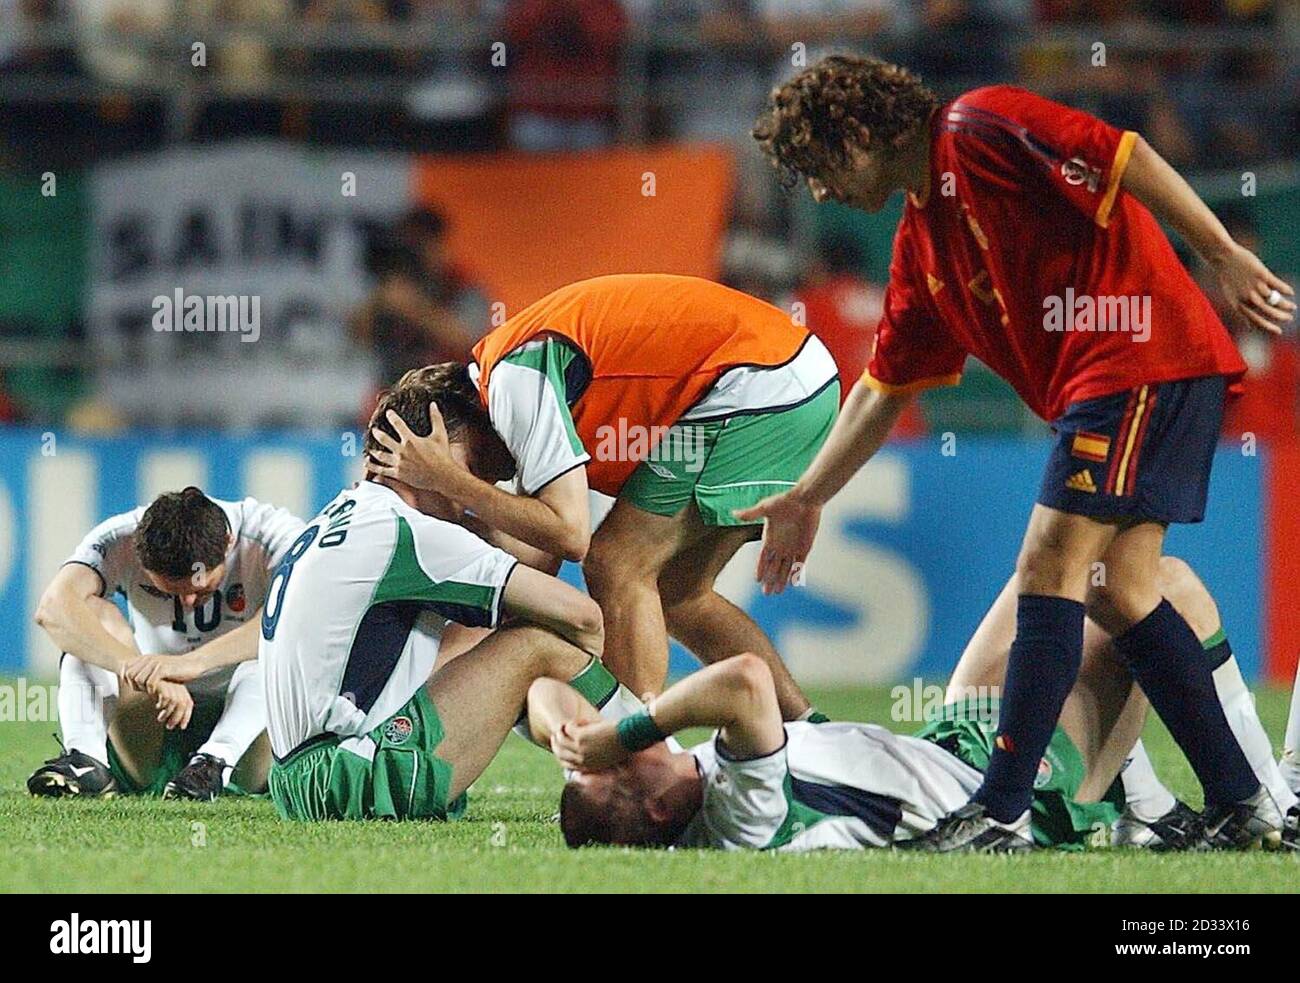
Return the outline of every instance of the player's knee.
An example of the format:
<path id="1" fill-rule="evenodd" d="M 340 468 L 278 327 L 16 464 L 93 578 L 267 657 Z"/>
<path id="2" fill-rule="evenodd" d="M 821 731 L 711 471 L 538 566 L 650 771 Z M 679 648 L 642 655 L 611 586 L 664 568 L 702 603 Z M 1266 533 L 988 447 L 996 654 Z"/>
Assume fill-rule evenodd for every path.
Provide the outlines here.
<path id="1" fill-rule="evenodd" d="M 1113 636 L 1123 634 L 1148 615 L 1159 602 L 1159 594 L 1152 585 L 1118 584 L 1101 584 L 1088 587 L 1085 603 L 1088 617 L 1104 630 Z"/>
<path id="2" fill-rule="evenodd" d="M 1160 594 L 1171 599 L 1180 596 L 1189 595 L 1205 589 L 1189 564 L 1180 558 L 1169 556 L 1161 556 L 1158 567 L 1157 584 Z"/>
<path id="3" fill-rule="evenodd" d="M 761 657 L 750 653 L 742 653 L 728 659 L 725 664 L 727 678 L 736 691 L 736 696 L 743 699 L 757 701 L 773 691 L 774 684 L 770 669 Z"/>
<path id="4" fill-rule="evenodd" d="M 1211 635 L 1221 627 L 1221 616 L 1213 597 L 1190 565 L 1179 558 L 1166 556 L 1161 558 L 1157 580 L 1158 594 L 1169 601 L 1173 606 L 1202 638 Z"/>
<path id="5" fill-rule="evenodd" d="M 637 565 L 635 557 L 630 555 L 627 551 L 613 549 L 603 543 L 593 543 L 582 564 L 583 573 L 589 592 L 597 598 L 607 597 L 621 586 L 639 578 L 642 574 Z"/>
<path id="6" fill-rule="evenodd" d="M 1067 596 L 1074 592 L 1080 579 L 1080 564 L 1060 544 L 1052 542 L 1025 543 L 1017 561 L 1016 572 L 1019 593 Z"/>

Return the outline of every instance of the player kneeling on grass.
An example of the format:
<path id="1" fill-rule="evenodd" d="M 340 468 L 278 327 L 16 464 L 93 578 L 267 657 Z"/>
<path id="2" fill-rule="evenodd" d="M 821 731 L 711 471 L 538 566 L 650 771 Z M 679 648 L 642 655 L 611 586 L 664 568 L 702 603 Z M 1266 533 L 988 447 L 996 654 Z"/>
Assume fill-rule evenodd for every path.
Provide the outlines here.
<path id="1" fill-rule="evenodd" d="M 59 710 L 64 752 L 41 766 L 27 781 L 30 793 L 42 796 L 98 796 L 134 792 L 208 801 L 222 792 L 239 764 L 238 786 L 254 791 L 264 787 L 269 760 L 264 739 L 265 711 L 261 677 L 256 664 L 259 613 L 271 576 L 304 524 L 286 511 L 248 499 L 237 502 L 210 499 L 196 486 L 162 495 L 149 506 L 107 519 L 88 534 L 42 595 L 35 618 L 64 653 L 60 665 Z M 124 596 L 127 618 L 108 598 L 116 593 Z"/>
<path id="2" fill-rule="evenodd" d="M 490 761 L 522 712 L 529 685 L 540 676 L 566 680 L 594 704 L 614 696 L 618 685 L 599 660 L 604 638 L 601 614 L 595 602 L 571 586 L 526 565 L 452 521 L 458 514 L 441 494 L 372 475 L 335 498 L 299 536 L 276 574 L 263 618 L 260 657 L 266 681 L 269 735 L 275 758 L 268 786 L 280 816 L 291 819 L 443 819 L 459 817 L 466 805 L 465 792 Z M 428 435 L 434 390 L 417 370 L 381 397 L 370 426 L 392 428 L 386 417 L 391 410 L 415 432 Z M 486 481 L 502 478 L 492 443 L 481 443 L 453 403 L 441 407 L 452 458 Z M 497 629 L 481 642 L 434 671 L 443 637 L 450 624 Z M 368 436 L 367 452 L 379 446 Z"/>

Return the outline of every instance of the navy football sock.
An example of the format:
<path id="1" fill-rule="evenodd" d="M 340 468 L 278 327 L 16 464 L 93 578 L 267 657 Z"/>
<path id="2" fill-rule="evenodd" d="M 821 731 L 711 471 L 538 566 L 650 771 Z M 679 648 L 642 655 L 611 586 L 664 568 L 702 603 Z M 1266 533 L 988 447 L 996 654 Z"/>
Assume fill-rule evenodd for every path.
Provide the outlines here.
<path id="1" fill-rule="evenodd" d="M 1202 646 L 1189 624 L 1164 598 L 1149 615 L 1115 640 L 1115 645 L 1157 713 L 1188 760 L 1204 789 L 1206 804 L 1224 804 L 1242 800 L 1254 794 L 1260 784 L 1229 725 L 1215 687 L 1212 671 Z"/>
<path id="2" fill-rule="evenodd" d="M 971 799 L 984 805 L 987 813 L 1000 822 L 1013 822 L 1030 806 L 1039 764 L 1055 729 L 1064 702 L 1077 676 L 1081 661 L 1085 610 L 1083 603 L 1060 597 L 1023 594 L 1018 599 L 1016 636 L 1010 650 L 1005 683 L 1001 694 L 999 730 L 983 783 Z"/>

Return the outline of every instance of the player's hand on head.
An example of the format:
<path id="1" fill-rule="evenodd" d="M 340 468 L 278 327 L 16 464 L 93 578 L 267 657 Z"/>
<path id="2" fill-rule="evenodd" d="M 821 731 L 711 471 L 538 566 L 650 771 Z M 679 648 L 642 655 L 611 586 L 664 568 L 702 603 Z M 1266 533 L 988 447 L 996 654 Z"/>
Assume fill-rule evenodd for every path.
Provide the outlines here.
<path id="1" fill-rule="evenodd" d="M 193 710 L 193 699 L 186 686 L 176 683 L 164 682 L 158 685 L 155 697 L 155 707 L 158 711 L 157 718 L 167 730 L 186 729 L 189 725 Z"/>
<path id="2" fill-rule="evenodd" d="M 628 753 L 618 740 L 616 726 L 603 720 L 587 723 L 575 721 L 566 722 L 551 735 L 551 749 L 558 761 L 567 768 L 580 771 L 600 771 L 613 767 L 627 759 Z"/>
<path id="3" fill-rule="evenodd" d="M 370 452 L 368 470 L 374 474 L 392 478 L 416 488 L 431 490 L 437 486 L 444 468 L 454 466 L 446 427 L 436 404 L 430 402 L 429 409 L 431 431 L 428 436 L 417 436 L 396 411 L 389 410 L 385 418 L 397 433 L 396 437 L 377 427 L 372 429 L 372 435 L 380 447 Z"/>
<path id="4" fill-rule="evenodd" d="M 742 520 L 751 521 L 762 518 L 764 522 L 762 545 L 755 578 L 761 585 L 765 594 L 781 593 L 803 569 L 814 542 L 820 519 L 820 509 L 789 493 L 785 493 L 764 499 L 748 509 L 735 510 L 733 514 Z"/>
<path id="5" fill-rule="evenodd" d="M 1237 244 L 1215 268 L 1228 305 L 1250 325 L 1270 333 L 1278 334 L 1287 323 L 1293 319 L 1297 306 L 1294 300 L 1294 289 L 1268 269 L 1254 253 Z"/>

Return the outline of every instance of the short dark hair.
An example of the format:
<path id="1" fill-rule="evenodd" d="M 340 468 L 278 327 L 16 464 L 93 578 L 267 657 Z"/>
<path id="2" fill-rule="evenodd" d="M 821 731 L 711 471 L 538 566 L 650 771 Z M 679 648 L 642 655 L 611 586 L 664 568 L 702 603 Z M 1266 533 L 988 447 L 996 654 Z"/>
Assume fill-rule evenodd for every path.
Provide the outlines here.
<path id="1" fill-rule="evenodd" d="M 610 813 L 592 801 L 576 782 L 567 782 L 562 791 L 559 811 L 561 831 L 566 844 L 569 848 L 580 848 L 585 846 L 613 843 L 614 835 Z"/>
<path id="2" fill-rule="evenodd" d="M 573 781 L 567 782 L 563 788 L 560 804 L 560 826 L 566 845 L 572 848 L 605 844 L 646 846 L 650 847 L 671 845 L 678 831 L 671 826 L 653 821 L 646 808 L 646 790 L 637 772 L 632 770 L 605 786 L 603 794 L 599 793 L 589 784 Z"/>
<path id="3" fill-rule="evenodd" d="M 464 441 L 471 431 L 493 433 L 490 418 L 480 399 L 478 390 L 470 377 L 467 366 L 456 362 L 446 362 L 409 370 L 403 374 L 395 385 L 381 392 L 365 434 L 364 448 L 367 453 L 382 448 L 370 432 L 376 427 L 396 438 L 396 433 L 387 419 L 388 410 L 395 411 L 417 437 L 430 434 L 429 407 L 431 403 L 436 404 L 446 426 L 448 438 L 453 441 Z"/>
<path id="4" fill-rule="evenodd" d="M 925 124 L 939 103 L 938 97 L 907 69 L 876 58 L 851 55 L 829 55 L 772 90 L 767 105 L 754 126 L 751 134 L 781 173 L 784 186 L 791 187 L 802 177 L 823 178 L 849 160 L 845 142 L 859 142 L 855 123 L 866 129 L 871 144 L 886 143 Z"/>
<path id="5" fill-rule="evenodd" d="M 192 576 L 197 563 L 210 570 L 224 563 L 229 543 L 230 525 L 224 510 L 197 487 L 190 486 L 180 491 L 161 494 L 145 511 L 138 526 L 135 538 L 136 555 L 145 570 L 165 577 L 174 578 Z"/>

